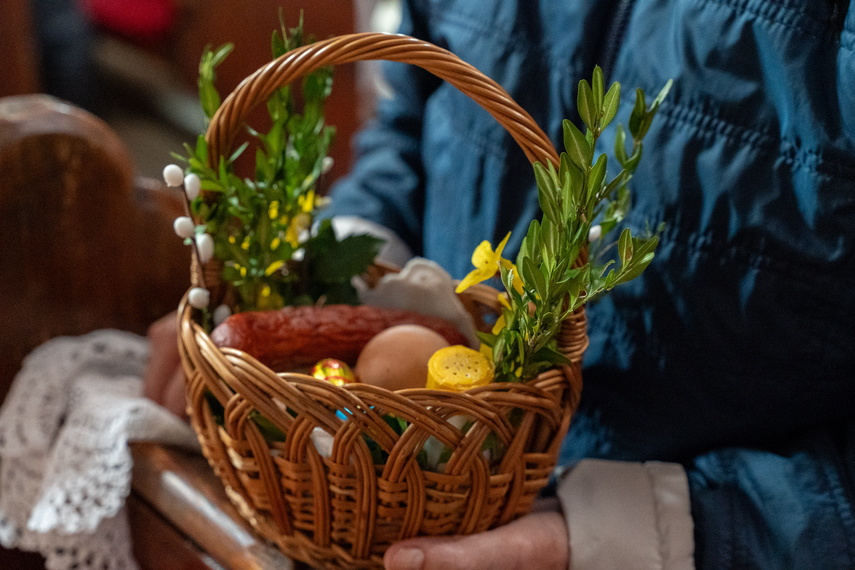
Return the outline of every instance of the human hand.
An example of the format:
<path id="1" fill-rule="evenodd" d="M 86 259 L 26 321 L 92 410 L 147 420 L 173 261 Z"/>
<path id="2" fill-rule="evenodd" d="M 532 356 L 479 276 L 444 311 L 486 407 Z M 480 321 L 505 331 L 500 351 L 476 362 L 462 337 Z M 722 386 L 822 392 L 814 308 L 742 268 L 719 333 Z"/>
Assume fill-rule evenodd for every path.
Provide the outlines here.
<path id="1" fill-rule="evenodd" d="M 422 537 L 405 540 L 391 546 L 383 557 L 386 570 L 511 570 L 536 568 L 540 570 L 567 570 L 569 557 L 569 541 L 565 518 L 556 510 L 534 512 L 501 527 L 485 532 L 467 536 L 449 537 Z"/>
<path id="2" fill-rule="evenodd" d="M 184 391 L 184 374 L 178 350 L 178 340 L 177 313 L 173 312 L 159 319 L 148 328 L 147 335 L 151 345 L 149 359 L 144 379 L 144 396 L 161 405 L 180 418 L 186 419 L 186 405 Z"/>

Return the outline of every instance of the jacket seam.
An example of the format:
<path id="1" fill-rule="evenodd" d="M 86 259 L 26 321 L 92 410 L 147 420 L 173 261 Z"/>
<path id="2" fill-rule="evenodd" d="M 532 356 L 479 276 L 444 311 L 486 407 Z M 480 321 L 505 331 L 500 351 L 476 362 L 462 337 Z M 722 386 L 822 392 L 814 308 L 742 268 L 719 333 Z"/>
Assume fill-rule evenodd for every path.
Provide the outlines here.
<path id="1" fill-rule="evenodd" d="M 799 10 L 795 7 L 769 0 L 764 0 L 760 2 L 754 2 L 750 0 L 702 0 L 700 4 L 715 4 L 745 13 L 749 13 L 762 20 L 834 45 L 840 44 L 840 38 L 829 31 L 824 20 L 803 9 Z M 797 20 L 797 16 L 802 16 L 802 20 Z M 808 21 L 810 26 L 804 26 Z"/>
<path id="2" fill-rule="evenodd" d="M 849 180 L 855 176 L 855 164 L 849 164 L 823 152 L 801 147 L 789 139 L 777 137 L 770 133 L 761 131 L 749 126 L 741 125 L 713 115 L 698 108 L 678 103 L 663 107 L 660 111 L 666 123 L 684 125 L 694 129 L 699 138 L 715 137 L 725 139 L 737 144 L 752 147 L 777 156 L 787 164 L 835 180 Z"/>

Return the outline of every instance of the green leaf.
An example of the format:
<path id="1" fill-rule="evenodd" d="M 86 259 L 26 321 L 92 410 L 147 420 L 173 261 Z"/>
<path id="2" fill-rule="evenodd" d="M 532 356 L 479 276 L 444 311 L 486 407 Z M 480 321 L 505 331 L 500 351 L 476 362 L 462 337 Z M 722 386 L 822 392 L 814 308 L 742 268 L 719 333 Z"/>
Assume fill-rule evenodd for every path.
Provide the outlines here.
<path id="1" fill-rule="evenodd" d="M 199 83 L 199 92 L 200 102 L 204 113 L 208 119 L 211 119 L 214 115 L 219 107 L 221 102 L 219 94 L 212 83 Z"/>
<path id="2" fill-rule="evenodd" d="M 212 57 L 211 64 L 214 68 L 218 67 L 233 50 L 235 46 L 233 43 L 226 43 L 221 46 L 214 52 Z"/>
<path id="3" fill-rule="evenodd" d="M 641 159 L 642 154 L 643 150 L 643 144 L 639 141 L 635 146 L 632 156 L 627 159 L 624 165 L 625 170 L 629 173 L 633 173 L 636 169 Z"/>
<path id="4" fill-rule="evenodd" d="M 553 221 L 557 223 L 559 220 L 559 212 L 557 208 L 555 185 L 553 177 L 554 167 L 550 164 L 551 172 L 540 163 L 535 163 L 534 166 L 535 177 L 538 190 L 538 202 L 543 213 Z"/>
<path id="5" fill-rule="evenodd" d="M 271 52 L 274 59 L 275 59 L 283 55 L 287 52 L 285 41 L 275 29 L 272 34 L 271 41 Z"/>
<path id="6" fill-rule="evenodd" d="M 540 241 L 540 225 L 537 219 L 533 219 L 530 223 L 528 229 L 527 234 L 524 238 L 517 256 L 516 261 L 517 267 L 523 263 L 523 258 L 528 257 L 536 262 L 542 258 L 540 249 L 536 247 Z"/>
<path id="7" fill-rule="evenodd" d="M 525 258 L 521 269 L 523 282 L 534 289 L 535 292 L 540 299 L 548 299 L 549 290 L 543 274 L 539 268 L 534 264 L 530 258 Z"/>
<path id="8" fill-rule="evenodd" d="M 658 237 L 654 236 L 643 242 L 633 262 L 626 272 L 622 273 L 619 283 L 627 282 L 638 277 L 649 265 L 652 261 L 655 255 L 654 250 L 658 243 Z"/>
<path id="9" fill-rule="evenodd" d="M 618 125 L 616 131 L 615 144 L 614 148 L 615 156 L 619 163 L 620 164 L 625 167 L 628 157 L 626 151 L 626 133 L 622 125 Z"/>
<path id="10" fill-rule="evenodd" d="M 640 129 L 642 121 L 646 112 L 645 101 L 645 96 L 643 90 L 639 88 L 636 91 L 636 101 L 629 120 L 629 130 L 634 139 L 640 138 L 637 134 Z"/>
<path id="11" fill-rule="evenodd" d="M 629 228 L 625 228 L 621 233 L 618 244 L 618 252 L 623 266 L 627 266 L 632 261 L 633 253 L 633 243 L 631 233 Z"/>
<path id="12" fill-rule="evenodd" d="M 657 95 L 651 105 L 651 109 L 655 110 L 658 108 L 670 91 L 673 85 L 673 79 L 669 79 Z"/>
<path id="13" fill-rule="evenodd" d="M 311 246 L 317 250 L 306 253 L 311 256 L 313 278 L 318 281 L 329 283 L 339 281 L 349 282 L 352 277 L 361 274 L 374 260 L 384 241 L 373 236 L 367 235 L 353 235 L 346 237 L 340 241 L 336 240 L 334 234 L 319 232 Z"/>
<path id="14" fill-rule="evenodd" d="M 588 178 L 588 186 L 587 190 L 589 199 L 598 199 L 606 173 L 607 167 L 607 157 L 605 154 L 601 154 L 591 171 Z M 596 204 L 590 204 L 589 208 L 594 205 Z"/>
<path id="15" fill-rule="evenodd" d="M 245 142 L 237 148 L 228 159 L 228 163 L 232 163 L 238 159 L 246 149 L 249 145 L 249 142 Z"/>
<path id="16" fill-rule="evenodd" d="M 542 238 L 540 241 L 542 259 L 547 260 L 555 258 L 556 246 L 556 230 L 555 225 L 549 218 L 544 218 L 541 222 L 541 230 L 540 234 Z"/>
<path id="17" fill-rule="evenodd" d="M 602 70 L 599 66 L 595 66 L 592 78 L 593 101 L 598 119 L 602 116 L 604 101 L 604 79 Z M 600 125 L 601 129 L 604 125 Z"/>
<path id="18" fill-rule="evenodd" d="M 576 210 L 582 202 L 582 196 L 585 188 L 584 177 L 582 170 L 570 161 L 569 156 L 566 152 L 561 154 L 561 163 L 566 165 L 566 172 L 569 178 L 569 191 L 565 192 L 564 207 L 564 214 L 565 218 L 569 218 L 574 215 Z"/>
<path id="19" fill-rule="evenodd" d="M 594 95 L 591 87 L 586 80 L 582 79 L 578 83 L 577 107 L 580 117 L 587 127 L 589 131 L 594 131 L 597 126 L 598 107 L 596 105 Z"/>
<path id="20" fill-rule="evenodd" d="M 588 142 L 585 137 L 577 127 L 570 121 L 565 119 L 563 123 L 564 139 L 564 144 L 569 157 L 572 163 L 576 165 L 582 172 L 586 172 L 590 166 L 592 151 Z"/>
<path id="21" fill-rule="evenodd" d="M 604 128 L 609 125 L 616 115 L 620 104 L 620 85 L 618 82 L 614 82 L 609 89 L 604 98 L 603 104 L 604 108 L 603 118 L 601 120 L 601 128 Z"/>
<path id="22" fill-rule="evenodd" d="M 552 365 L 558 365 L 569 364 L 569 361 L 565 355 L 559 352 L 552 347 L 547 345 L 542 347 L 537 351 L 531 355 L 531 360 L 541 362 Z"/>
<path id="23" fill-rule="evenodd" d="M 617 189 L 621 187 L 626 185 L 627 173 L 623 171 L 609 182 L 606 186 L 603 192 L 603 198 L 611 200 L 613 195 Z"/>

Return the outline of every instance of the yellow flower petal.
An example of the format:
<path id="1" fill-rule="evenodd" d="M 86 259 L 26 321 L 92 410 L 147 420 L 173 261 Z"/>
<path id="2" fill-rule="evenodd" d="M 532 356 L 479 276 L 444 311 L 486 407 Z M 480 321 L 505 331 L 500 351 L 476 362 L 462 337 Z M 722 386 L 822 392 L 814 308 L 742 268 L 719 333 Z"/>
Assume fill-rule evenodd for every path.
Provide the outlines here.
<path id="1" fill-rule="evenodd" d="M 295 248 L 299 246 L 299 236 L 298 231 L 293 224 L 288 227 L 286 232 L 285 239 L 291 246 Z"/>
<path id="2" fill-rule="evenodd" d="M 298 196 L 298 203 L 303 213 L 309 213 L 313 210 L 315 203 L 315 190 L 309 190 L 306 194 Z"/>
<path id="3" fill-rule="evenodd" d="M 495 274 L 495 271 L 485 268 L 478 268 L 469 273 L 457 286 L 455 290 L 458 294 L 475 284 L 480 283 L 489 279 Z"/>
<path id="4" fill-rule="evenodd" d="M 503 314 L 497 320 L 491 330 L 492 334 L 498 334 L 501 330 L 505 328 L 506 321 Z"/>
<path id="5" fill-rule="evenodd" d="M 511 234 L 510 231 L 500 243 L 496 251 L 493 251 L 491 244 L 487 240 L 483 241 L 477 246 L 472 255 L 471 261 L 475 269 L 466 276 L 457 286 L 456 291 L 459 293 L 476 283 L 485 281 L 493 277 L 499 269 L 499 264 L 503 261 L 510 263 L 502 259 L 500 255 L 508 240 Z"/>
<path id="6" fill-rule="evenodd" d="M 508 241 L 511 234 L 511 232 L 508 232 L 505 237 L 500 243 L 497 247 L 495 253 L 496 257 L 500 257 L 503 250 Z"/>
<path id="7" fill-rule="evenodd" d="M 483 267 L 492 263 L 497 259 L 493 251 L 490 243 L 486 239 L 477 246 L 472 255 L 471 260 L 473 266 L 477 268 Z"/>
<path id="8" fill-rule="evenodd" d="M 271 275 L 284 265 L 284 261 L 280 260 L 276 260 L 267 267 L 265 271 L 265 275 L 269 276 Z"/>

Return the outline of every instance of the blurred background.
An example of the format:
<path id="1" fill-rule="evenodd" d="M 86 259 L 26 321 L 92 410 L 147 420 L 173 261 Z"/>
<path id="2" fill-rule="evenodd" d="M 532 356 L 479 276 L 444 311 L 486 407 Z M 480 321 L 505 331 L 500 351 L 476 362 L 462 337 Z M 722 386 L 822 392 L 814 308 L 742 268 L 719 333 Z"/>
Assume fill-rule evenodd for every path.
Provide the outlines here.
<path id="1" fill-rule="evenodd" d="M 171 161 L 170 151 L 182 151 L 183 142 L 192 142 L 205 126 L 195 93 L 199 58 L 206 45 L 215 47 L 231 41 L 236 48 L 218 71 L 218 88 L 223 97 L 251 72 L 270 60 L 270 36 L 279 26 L 278 15 L 281 7 L 288 27 L 296 26 L 302 10 L 305 30 L 319 39 L 356 31 L 395 31 L 399 18 L 399 0 L 253 0 L 237 2 L 225 0 L 0 0 L 0 48 L 5 60 L 0 78 L 0 97 L 30 93 L 47 93 L 86 109 L 106 121 L 129 148 L 139 176 L 159 177 L 163 166 Z M 327 114 L 328 120 L 339 132 L 332 153 L 336 163 L 329 182 L 349 169 L 351 134 L 369 115 L 377 91 L 376 64 L 359 65 L 337 68 Z"/>

